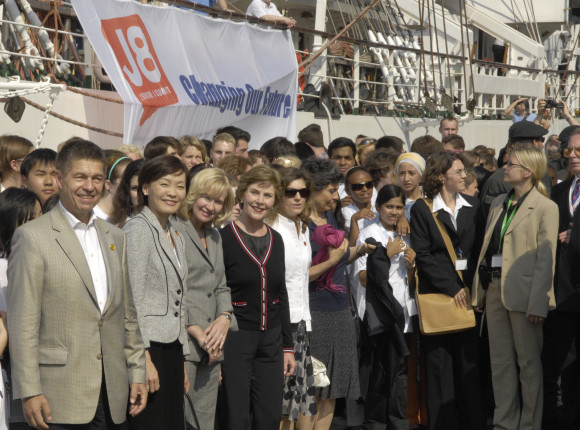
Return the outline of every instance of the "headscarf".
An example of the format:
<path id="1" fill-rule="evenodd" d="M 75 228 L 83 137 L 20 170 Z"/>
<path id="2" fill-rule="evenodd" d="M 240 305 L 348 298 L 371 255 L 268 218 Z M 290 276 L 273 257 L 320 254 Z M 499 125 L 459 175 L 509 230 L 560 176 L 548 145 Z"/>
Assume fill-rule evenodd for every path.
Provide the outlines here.
<path id="1" fill-rule="evenodd" d="M 419 173 L 422 177 L 425 170 L 426 165 L 426 161 L 422 156 L 417 153 L 413 152 L 406 152 L 408 153 L 403 153 L 398 157 L 393 174 L 393 184 L 399 184 L 398 177 L 399 172 L 399 168 L 402 163 L 408 163 L 412 165 Z"/>

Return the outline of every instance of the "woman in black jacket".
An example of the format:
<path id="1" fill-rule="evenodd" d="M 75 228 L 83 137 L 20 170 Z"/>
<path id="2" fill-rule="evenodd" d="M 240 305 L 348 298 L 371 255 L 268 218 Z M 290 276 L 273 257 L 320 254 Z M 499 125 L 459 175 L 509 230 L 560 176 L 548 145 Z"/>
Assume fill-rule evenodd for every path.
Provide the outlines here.
<path id="1" fill-rule="evenodd" d="M 424 200 L 418 200 L 411 210 L 411 244 L 416 253 L 416 260 L 419 282 L 419 294 L 442 293 L 454 298 L 457 307 L 467 307 L 467 298 L 463 288 L 471 286 L 475 271 L 478 251 L 481 246 L 481 233 L 482 219 L 478 199 L 460 194 L 465 188 L 466 171 L 457 154 L 441 153 L 430 156 L 422 182 L 424 192 L 428 199 L 432 199 L 432 211 Z M 485 421 L 480 393 L 478 366 L 477 331 L 473 328 L 452 334 L 432 335 L 422 335 L 421 340 L 426 358 L 426 381 L 429 429 L 434 430 L 468 429 L 473 430 L 485 429 Z M 458 262 L 454 266 L 432 212 L 437 212 L 437 216 L 443 223 L 454 247 Z M 458 276 L 458 271 L 462 272 L 463 280 Z"/>
<path id="2" fill-rule="evenodd" d="M 281 414 L 284 376 L 293 375 L 296 366 L 294 354 L 285 277 L 284 244 L 281 235 L 265 224 L 265 219 L 279 203 L 282 195 L 281 180 L 279 174 L 268 166 L 261 165 L 254 168 L 242 176 L 237 192 L 242 211 L 238 219 L 227 226 L 221 232 L 227 286 L 230 288 L 234 313 L 240 330 L 229 334 L 225 343 L 224 360 L 222 365 L 223 387 L 222 429 L 233 429 L 271 430 L 279 427 Z"/>

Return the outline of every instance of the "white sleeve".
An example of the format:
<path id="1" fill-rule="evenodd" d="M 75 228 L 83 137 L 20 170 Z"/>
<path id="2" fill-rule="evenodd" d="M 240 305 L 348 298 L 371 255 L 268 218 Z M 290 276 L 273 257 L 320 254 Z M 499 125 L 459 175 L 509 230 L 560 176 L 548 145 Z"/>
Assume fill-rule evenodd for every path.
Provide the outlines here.
<path id="1" fill-rule="evenodd" d="M 359 275 L 361 271 L 367 271 L 367 254 L 364 255 L 356 259 L 353 264 L 353 272 L 352 277 L 358 279 Z M 356 245 L 358 246 L 364 244 L 367 236 L 361 232 L 357 240 Z"/>

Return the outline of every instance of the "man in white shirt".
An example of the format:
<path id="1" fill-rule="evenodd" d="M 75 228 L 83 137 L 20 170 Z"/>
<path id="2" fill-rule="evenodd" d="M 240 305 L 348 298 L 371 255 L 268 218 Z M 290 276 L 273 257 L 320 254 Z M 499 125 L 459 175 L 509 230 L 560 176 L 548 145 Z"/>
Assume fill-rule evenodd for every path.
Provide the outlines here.
<path id="1" fill-rule="evenodd" d="M 56 160 L 57 178 L 60 189 L 60 203 L 49 213 L 17 229 L 13 239 L 13 247 L 8 266 L 8 296 L 10 347 L 13 383 L 13 397 L 22 399 L 24 416 L 31 427 L 38 429 L 70 429 L 82 425 L 95 430 L 119 429 L 126 417 L 128 399 L 130 415 L 136 415 L 144 409 L 147 397 L 145 386 L 145 353 L 127 274 L 125 238 L 121 230 L 96 217 L 93 210 L 102 193 L 105 177 L 105 153 L 94 143 L 78 139 L 64 145 Z"/>
<path id="2" fill-rule="evenodd" d="M 276 6 L 269 0 L 253 0 L 246 10 L 246 14 L 252 16 L 266 20 L 275 23 L 282 24 L 286 24 L 290 29 L 296 25 L 296 21 L 292 18 L 287 18 L 283 16 L 278 10 Z"/>

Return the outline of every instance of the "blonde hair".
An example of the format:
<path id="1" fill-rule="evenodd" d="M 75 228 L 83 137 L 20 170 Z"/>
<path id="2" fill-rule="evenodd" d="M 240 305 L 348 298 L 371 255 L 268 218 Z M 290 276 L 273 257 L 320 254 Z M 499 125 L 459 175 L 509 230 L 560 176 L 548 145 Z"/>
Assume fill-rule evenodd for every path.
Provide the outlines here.
<path id="1" fill-rule="evenodd" d="M 212 198 L 216 198 L 226 191 L 226 197 L 222 209 L 215 217 L 213 223 L 216 228 L 219 228 L 230 216 L 232 212 L 234 204 L 234 197 L 232 188 L 226 174 L 223 170 L 216 168 L 207 168 L 196 174 L 191 180 L 189 190 L 178 212 L 179 216 L 188 220 L 192 208 L 195 203 L 202 195 L 206 195 Z"/>
<path id="2" fill-rule="evenodd" d="M 376 140 L 374 139 L 369 138 L 365 138 L 361 141 L 362 142 L 358 144 L 356 152 L 356 161 L 358 165 L 362 165 L 362 163 L 360 157 L 361 153 L 366 149 L 371 146 L 374 146 L 376 149 Z M 364 142 L 366 143 L 361 143 Z"/>
<path id="3" fill-rule="evenodd" d="M 143 150 L 139 147 L 135 145 L 131 144 L 121 144 L 117 150 L 125 154 L 125 155 L 136 154 L 140 157 L 138 158 L 143 158 L 144 154 L 143 155 Z"/>
<path id="4" fill-rule="evenodd" d="M 204 164 L 208 162 L 207 152 L 205 146 L 197 137 L 186 135 L 179 139 L 181 146 L 178 152 L 180 156 L 184 154 L 188 147 L 193 147 L 197 149 L 201 153 Z"/>
<path id="5" fill-rule="evenodd" d="M 236 142 L 233 136 L 227 133 L 220 133 L 216 135 L 215 135 L 212 141 L 212 146 L 216 144 L 218 142 L 223 141 L 229 143 L 233 145 L 234 149 L 236 148 Z"/>
<path id="6" fill-rule="evenodd" d="M 302 162 L 301 161 L 298 157 L 291 155 L 284 155 L 275 159 L 272 163 L 273 165 L 277 165 L 281 166 L 285 168 L 300 168 Z"/>
<path id="7" fill-rule="evenodd" d="M 32 143 L 27 139 L 23 137 L 15 135 L 4 135 L 0 137 L 0 169 L 2 173 L 6 173 L 11 170 L 10 163 L 14 160 L 18 160 L 22 161 L 34 148 Z"/>
<path id="8" fill-rule="evenodd" d="M 532 183 L 543 196 L 550 198 L 544 185 L 541 181 L 547 170 L 547 159 L 543 151 L 527 144 L 520 144 L 516 143 L 513 148 L 510 154 L 516 157 L 520 164 L 532 172 Z"/>
<path id="9" fill-rule="evenodd" d="M 278 206 L 282 200 L 283 193 L 282 188 L 282 181 L 279 173 L 274 169 L 266 165 L 259 165 L 254 167 L 240 178 L 240 182 L 236 194 L 237 197 L 240 202 L 240 207 L 243 207 L 243 196 L 251 184 L 257 183 L 261 186 L 273 185 L 275 192 L 275 203 L 272 212 L 278 212 Z"/>

